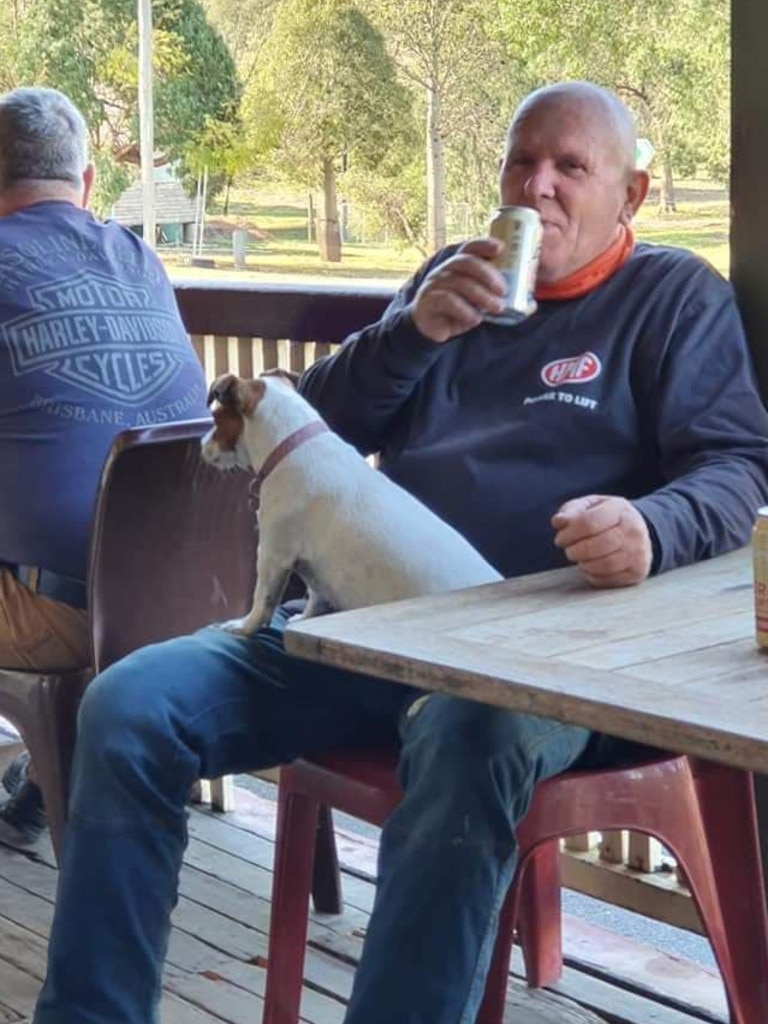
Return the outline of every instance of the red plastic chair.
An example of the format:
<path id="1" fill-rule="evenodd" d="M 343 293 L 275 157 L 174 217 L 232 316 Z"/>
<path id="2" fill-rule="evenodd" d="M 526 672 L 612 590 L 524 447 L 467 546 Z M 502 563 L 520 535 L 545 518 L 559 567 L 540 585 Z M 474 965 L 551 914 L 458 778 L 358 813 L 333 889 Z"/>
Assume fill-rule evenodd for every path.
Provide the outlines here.
<path id="1" fill-rule="evenodd" d="M 515 926 L 524 954 L 528 984 L 533 987 L 555 984 L 562 972 L 559 854 L 558 837 L 594 830 L 605 831 L 628 829 L 657 837 L 673 852 L 686 877 L 722 973 L 733 1024 L 764 1024 L 768 1019 L 768 931 L 751 773 L 723 766 L 659 753 L 656 758 L 615 769 L 567 772 L 538 785 L 528 814 L 518 829 L 520 866 L 501 913 L 498 935 L 477 1024 L 501 1024 Z M 311 762 L 300 760 L 281 770 L 267 978 L 263 1024 L 294 1024 L 298 1021 L 307 929 L 308 906 L 319 807 L 325 804 L 380 826 L 403 796 L 395 777 L 395 750 L 332 754 Z"/>

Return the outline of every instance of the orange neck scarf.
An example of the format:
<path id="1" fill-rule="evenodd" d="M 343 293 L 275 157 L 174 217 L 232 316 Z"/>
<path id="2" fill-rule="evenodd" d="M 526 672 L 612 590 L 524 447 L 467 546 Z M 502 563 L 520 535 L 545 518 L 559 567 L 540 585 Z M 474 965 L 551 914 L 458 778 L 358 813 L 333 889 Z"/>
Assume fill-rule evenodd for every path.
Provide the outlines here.
<path id="1" fill-rule="evenodd" d="M 621 224 L 616 240 L 605 250 L 584 266 L 556 282 L 536 285 L 535 298 L 540 301 L 573 299 L 584 295 L 593 290 L 616 272 L 630 257 L 634 248 L 635 240 L 631 228 Z"/>

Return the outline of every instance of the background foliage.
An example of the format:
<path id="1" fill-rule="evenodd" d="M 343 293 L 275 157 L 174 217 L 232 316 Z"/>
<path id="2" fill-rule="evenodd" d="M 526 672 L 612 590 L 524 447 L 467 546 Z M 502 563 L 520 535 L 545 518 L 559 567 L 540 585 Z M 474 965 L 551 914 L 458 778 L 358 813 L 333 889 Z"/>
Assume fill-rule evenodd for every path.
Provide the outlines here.
<path id="1" fill-rule="evenodd" d="M 6 84 L 44 84 L 63 90 L 80 108 L 89 123 L 93 150 L 100 173 L 97 205 L 108 206 L 131 178 L 130 166 L 138 163 L 137 32 L 135 0 L 21 0 L 5 2 L 0 19 L 0 75 Z M 190 155 L 214 122 L 233 126 L 239 118 L 240 88 L 230 51 L 197 0 L 154 0 L 155 46 L 155 130 L 157 162 L 177 161 L 183 174 L 191 172 Z M 14 29 L 16 43 L 7 50 L 5 44 Z"/>
<path id="2" fill-rule="evenodd" d="M 728 0 L 646 0 L 617 4 L 609 0 L 323 0 L 154 0 L 157 162 L 175 161 L 189 186 L 204 166 L 216 186 L 282 181 L 308 192 L 329 224 L 334 218 L 331 185 L 340 200 L 363 211 L 367 222 L 426 250 L 440 243 L 447 211 L 461 209 L 466 230 L 480 230 L 494 201 L 496 167 L 509 117 L 518 101 L 533 87 L 566 78 L 590 78 L 619 92 L 635 113 L 640 133 L 652 141 L 662 207 L 674 209 L 676 177 L 700 172 L 723 182 L 727 176 L 729 133 Z M 0 88 L 31 82 L 55 85 L 71 95 L 87 116 L 100 175 L 100 200 L 107 206 L 131 177 L 137 161 L 136 0 L 4 0 L 0 5 Z"/>

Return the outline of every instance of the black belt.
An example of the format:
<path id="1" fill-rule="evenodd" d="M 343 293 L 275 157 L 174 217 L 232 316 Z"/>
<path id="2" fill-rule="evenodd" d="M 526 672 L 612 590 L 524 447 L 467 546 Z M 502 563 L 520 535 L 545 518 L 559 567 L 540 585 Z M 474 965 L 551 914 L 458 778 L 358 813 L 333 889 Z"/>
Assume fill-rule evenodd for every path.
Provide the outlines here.
<path id="1" fill-rule="evenodd" d="M 39 595 L 47 597 L 83 610 L 87 609 L 87 588 L 85 582 L 38 567 L 25 565 L 18 565 L 7 563 L 0 563 L 12 573 L 20 582 Z"/>

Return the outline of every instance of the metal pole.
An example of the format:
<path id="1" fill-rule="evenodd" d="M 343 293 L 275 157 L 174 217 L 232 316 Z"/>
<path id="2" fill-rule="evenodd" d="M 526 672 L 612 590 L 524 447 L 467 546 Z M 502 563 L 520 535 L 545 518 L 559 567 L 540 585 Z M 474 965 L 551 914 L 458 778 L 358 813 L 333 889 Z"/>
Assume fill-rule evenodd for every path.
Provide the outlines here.
<path id="1" fill-rule="evenodd" d="M 192 254 L 194 258 L 199 255 L 199 238 L 202 201 L 202 171 L 199 171 L 197 177 L 195 204 L 195 216 L 192 247 Z"/>
<path id="2" fill-rule="evenodd" d="M 199 227 L 198 255 L 202 257 L 204 244 L 204 235 L 206 211 L 208 183 L 208 166 L 206 165 L 203 170 L 201 196 Z"/>
<path id="3" fill-rule="evenodd" d="M 139 90 L 140 156 L 143 207 L 142 212 L 143 236 L 146 243 L 154 250 L 155 246 L 154 147 L 153 78 L 152 0 L 138 0 L 139 66 L 138 70 Z"/>

